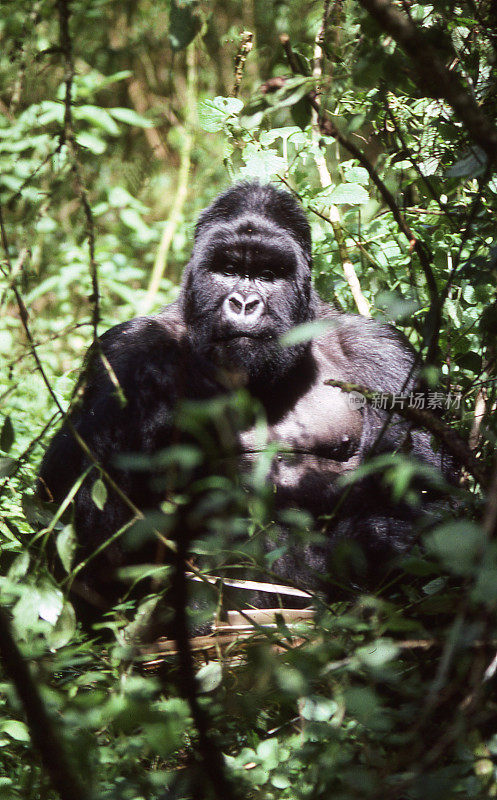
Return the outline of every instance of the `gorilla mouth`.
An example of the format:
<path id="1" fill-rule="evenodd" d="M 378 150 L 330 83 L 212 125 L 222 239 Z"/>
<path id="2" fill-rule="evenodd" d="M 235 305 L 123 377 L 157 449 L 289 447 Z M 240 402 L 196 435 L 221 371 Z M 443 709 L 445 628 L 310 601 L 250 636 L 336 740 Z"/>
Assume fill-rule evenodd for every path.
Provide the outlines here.
<path id="1" fill-rule="evenodd" d="M 258 333 L 240 330 L 241 331 L 232 331 L 217 337 L 212 341 L 215 343 L 221 343 L 241 339 L 243 338 L 255 340 L 268 340 L 274 338 L 273 334 L 265 333 Z"/>

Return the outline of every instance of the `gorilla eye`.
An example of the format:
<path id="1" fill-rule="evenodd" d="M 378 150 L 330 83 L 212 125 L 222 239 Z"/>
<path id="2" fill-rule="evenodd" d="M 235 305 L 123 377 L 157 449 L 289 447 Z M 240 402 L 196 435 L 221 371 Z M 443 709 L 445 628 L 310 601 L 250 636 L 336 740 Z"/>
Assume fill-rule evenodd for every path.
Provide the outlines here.
<path id="1" fill-rule="evenodd" d="M 276 275 L 274 271 L 270 269 L 264 269 L 259 275 L 260 279 L 271 281 L 275 279 Z"/>
<path id="2" fill-rule="evenodd" d="M 234 274 L 235 270 L 234 266 L 231 264 L 223 264 L 216 268 L 215 271 L 222 275 L 227 276 L 231 276 Z"/>

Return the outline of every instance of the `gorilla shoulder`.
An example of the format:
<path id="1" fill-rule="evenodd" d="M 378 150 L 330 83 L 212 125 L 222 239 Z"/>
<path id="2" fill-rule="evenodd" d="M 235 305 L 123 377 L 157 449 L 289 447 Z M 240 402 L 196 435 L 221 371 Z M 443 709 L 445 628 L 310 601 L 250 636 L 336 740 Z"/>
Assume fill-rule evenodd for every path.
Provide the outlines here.
<path id="1" fill-rule="evenodd" d="M 361 316 L 341 313 L 317 298 L 316 300 L 317 318 L 329 321 L 330 328 L 314 340 L 316 351 L 320 353 L 319 357 L 329 362 L 332 368 L 337 374 L 329 377 L 367 387 L 373 391 L 392 393 L 409 391 L 415 383 L 415 352 L 405 336 L 391 325 Z"/>

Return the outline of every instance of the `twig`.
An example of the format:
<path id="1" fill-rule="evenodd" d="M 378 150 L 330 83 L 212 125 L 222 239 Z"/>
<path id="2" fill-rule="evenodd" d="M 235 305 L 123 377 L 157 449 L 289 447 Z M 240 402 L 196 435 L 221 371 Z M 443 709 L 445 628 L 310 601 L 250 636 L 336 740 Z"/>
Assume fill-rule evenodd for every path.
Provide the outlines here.
<path id="1" fill-rule="evenodd" d="M 81 328 L 86 326 L 91 323 L 85 322 L 78 322 L 70 325 L 54 334 L 36 342 L 36 347 L 42 347 L 51 342 L 56 341 Z M 29 351 L 25 351 L 5 364 L 5 370 L 10 370 L 17 365 L 27 357 L 31 355 Z M 0 396 L 0 405 L 6 395 L 8 391 L 1 395 Z"/>
<path id="2" fill-rule="evenodd" d="M 5 478 L 0 486 L 0 498 L 1 498 L 7 486 L 10 482 L 17 474 L 28 457 L 34 448 L 43 438 L 58 415 L 57 410 L 49 420 L 38 435 L 34 438 L 20 455 L 16 459 L 16 465 L 12 472 Z"/>
<path id="3" fill-rule="evenodd" d="M 342 268 L 359 313 L 366 317 L 371 317 L 370 306 L 369 302 L 364 295 L 358 278 L 349 255 L 345 237 L 338 210 L 335 205 L 329 206 L 329 220 L 334 232 L 340 257 L 342 264 Z"/>
<path id="4" fill-rule="evenodd" d="M 313 76 L 316 80 L 316 90 L 319 94 L 320 88 L 320 82 L 323 74 L 324 46 L 324 42 L 330 10 L 330 0 L 324 0 L 323 9 L 322 21 L 315 40 L 314 47 L 313 72 Z"/>
<path id="5" fill-rule="evenodd" d="M 17 302 L 21 322 L 28 341 L 29 347 L 37 368 L 48 391 L 60 414 L 65 420 L 73 436 L 85 455 L 100 471 L 108 484 L 131 511 L 143 518 L 143 513 L 136 507 L 119 486 L 102 466 L 85 441 L 81 436 L 62 407 L 57 396 L 52 387 L 39 357 L 36 346 L 28 322 L 28 313 L 22 297 L 14 282 L 11 287 Z M 6 255 L 7 265 L 11 271 L 8 242 L 3 217 L 2 207 L 0 203 L 0 235 L 2 246 Z"/>
<path id="6" fill-rule="evenodd" d="M 250 31 L 243 31 L 240 35 L 240 45 L 235 57 L 235 69 L 234 84 L 232 94 L 235 98 L 238 96 L 239 91 L 247 58 L 251 51 L 253 46 L 253 33 Z"/>
<path id="7" fill-rule="evenodd" d="M 62 800 L 84 800 L 88 797 L 80 782 L 79 777 L 70 766 L 64 749 L 56 733 L 52 722 L 46 710 L 27 664 L 22 656 L 12 635 L 10 624 L 5 611 L 0 607 L 0 653 L 7 676 L 12 682 L 22 703 L 26 716 L 32 741 L 39 752 L 42 763 L 50 778 L 52 784 Z"/>
<path id="8" fill-rule="evenodd" d="M 491 173 L 491 166 L 489 162 L 484 174 L 480 179 L 478 191 L 473 200 L 471 208 L 466 219 L 466 223 L 455 258 L 453 260 L 453 265 L 445 285 L 437 300 L 437 304 L 432 304 L 435 308 L 435 312 L 433 316 L 437 319 L 438 325 L 432 329 L 428 345 L 427 362 L 432 359 L 437 349 L 440 332 L 441 313 L 445 302 L 449 295 L 450 290 L 454 283 L 455 278 L 459 271 L 461 266 L 461 260 L 463 251 L 471 233 L 473 225 L 482 202 L 484 188 Z"/>
<path id="9" fill-rule="evenodd" d="M 408 146 L 406 140 L 389 104 L 386 92 L 384 100 L 387 114 L 394 127 L 396 133 L 402 147 L 419 178 L 424 184 L 432 197 L 440 208 L 440 212 L 434 213 L 443 213 L 449 221 L 453 229 L 457 229 L 458 224 L 447 205 L 441 201 L 439 194 L 434 188 L 431 182 L 427 176 L 423 174 L 416 159 Z M 421 209 L 417 209 L 418 213 L 431 213 Z M 404 210 L 412 212 L 413 208 Z"/>

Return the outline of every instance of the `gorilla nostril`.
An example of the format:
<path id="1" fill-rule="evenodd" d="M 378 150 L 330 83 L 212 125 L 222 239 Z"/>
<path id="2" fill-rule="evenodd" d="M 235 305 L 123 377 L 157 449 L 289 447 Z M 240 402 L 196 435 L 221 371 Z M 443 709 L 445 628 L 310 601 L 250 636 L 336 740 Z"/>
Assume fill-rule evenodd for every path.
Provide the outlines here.
<path id="1" fill-rule="evenodd" d="M 248 315 L 252 314 L 257 310 L 259 306 L 261 301 L 260 302 L 259 298 L 255 298 L 255 299 L 247 301 L 245 307 L 245 313 Z"/>
<path id="2" fill-rule="evenodd" d="M 242 299 L 235 295 L 232 295 L 228 301 L 230 309 L 235 313 L 238 314 L 242 313 L 244 307 L 244 303 Z"/>

